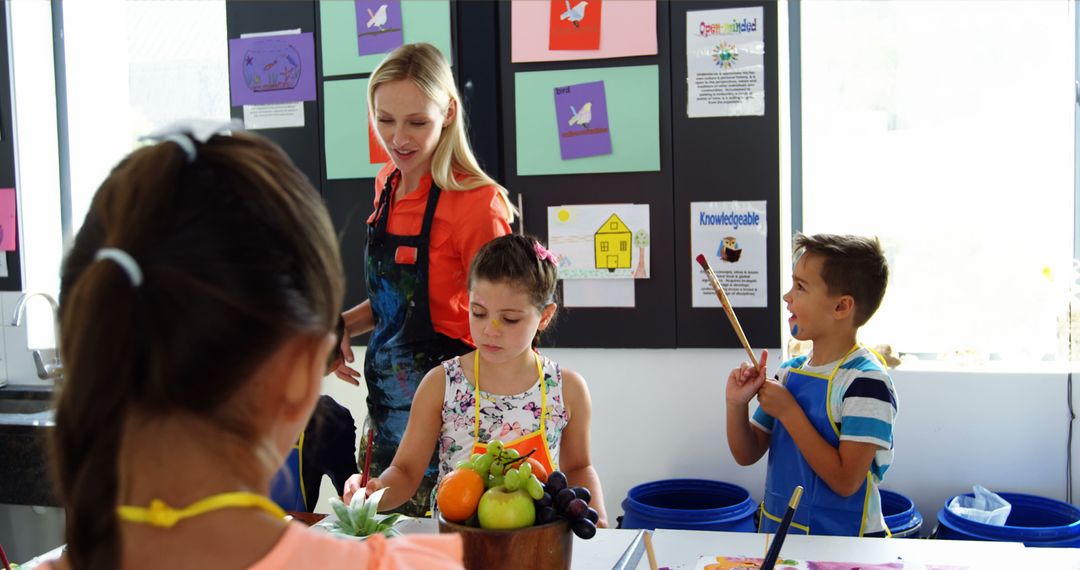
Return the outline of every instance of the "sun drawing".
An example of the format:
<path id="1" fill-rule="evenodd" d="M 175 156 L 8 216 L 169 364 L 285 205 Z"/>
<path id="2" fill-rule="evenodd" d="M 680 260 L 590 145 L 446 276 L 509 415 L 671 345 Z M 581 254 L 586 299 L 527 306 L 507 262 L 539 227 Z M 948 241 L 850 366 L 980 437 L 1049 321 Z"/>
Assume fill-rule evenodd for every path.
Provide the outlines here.
<path id="1" fill-rule="evenodd" d="M 556 214 L 557 218 L 560 222 L 565 223 L 571 219 L 571 215 L 570 211 L 564 208 L 565 209 L 559 209 Z"/>

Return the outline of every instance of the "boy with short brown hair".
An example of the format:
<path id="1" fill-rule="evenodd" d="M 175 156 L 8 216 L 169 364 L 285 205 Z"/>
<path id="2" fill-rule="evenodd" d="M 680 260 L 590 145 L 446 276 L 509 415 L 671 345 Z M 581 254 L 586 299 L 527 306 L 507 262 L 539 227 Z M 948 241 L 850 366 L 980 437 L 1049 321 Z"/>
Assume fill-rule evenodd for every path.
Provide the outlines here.
<path id="1" fill-rule="evenodd" d="M 858 329 L 867 322 L 880 305 L 888 280 L 887 264 L 877 239 L 827 234 L 809 236 L 797 234 L 794 241 L 795 261 L 792 288 L 783 298 L 791 315 L 788 321 L 794 339 L 813 341 L 812 353 L 783 362 L 773 381 L 766 378 L 767 351 L 763 351 L 758 369 L 745 362 L 729 374 L 726 391 L 728 443 L 738 464 L 751 465 L 769 451 L 766 485 L 759 531 L 775 532 L 795 485 L 804 486 L 804 497 L 794 517 L 791 532 L 855 536 L 888 536 L 881 510 L 879 484 L 893 459 L 892 431 L 898 404 L 892 382 L 879 358 L 856 341 Z M 748 415 L 748 403 L 756 395 L 760 405 L 751 419 Z"/>

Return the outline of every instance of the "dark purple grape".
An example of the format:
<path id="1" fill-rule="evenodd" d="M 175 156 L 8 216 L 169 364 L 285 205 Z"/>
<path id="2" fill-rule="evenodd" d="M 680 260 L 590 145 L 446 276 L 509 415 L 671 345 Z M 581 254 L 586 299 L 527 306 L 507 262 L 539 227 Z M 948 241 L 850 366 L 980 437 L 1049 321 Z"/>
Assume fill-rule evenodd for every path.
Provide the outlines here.
<path id="1" fill-rule="evenodd" d="M 576 499 L 575 493 L 567 488 L 563 488 L 555 497 L 555 507 L 560 512 L 564 512 L 571 501 Z"/>
<path id="2" fill-rule="evenodd" d="M 571 529 L 579 538 L 586 539 L 591 539 L 596 533 L 596 527 L 594 523 L 587 519 L 581 519 L 571 523 Z"/>
<path id="3" fill-rule="evenodd" d="M 582 499 L 586 503 L 591 503 L 591 494 L 587 487 L 574 487 L 572 488 L 577 498 Z"/>
<path id="4" fill-rule="evenodd" d="M 545 492 L 540 500 L 535 501 L 535 506 L 538 508 L 549 507 L 553 505 L 553 498 L 551 494 Z"/>
<path id="5" fill-rule="evenodd" d="M 564 511 L 564 513 L 569 520 L 574 521 L 584 518 L 587 510 L 589 508 L 585 501 L 578 498 L 575 498 L 569 502 Z"/>
<path id="6" fill-rule="evenodd" d="M 585 518 L 591 521 L 595 524 L 598 522 L 598 511 L 597 511 L 591 507 L 587 508 Z"/>
<path id="7" fill-rule="evenodd" d="M 559 471 L 553 471 L 548 477 L 548 479 L 545 485 L 545 491 L 549 493 L 554 497 L 562 490 L 567 487 L 567 481 L 565 475 Z"/>
<path id="8" fill-rule="evenodd" d="M 557 515 L 553 507 L 547 506 L 539 509 L 536 516 L 536 524 L 546 524 L 552 522 L 556 519 Z"/>

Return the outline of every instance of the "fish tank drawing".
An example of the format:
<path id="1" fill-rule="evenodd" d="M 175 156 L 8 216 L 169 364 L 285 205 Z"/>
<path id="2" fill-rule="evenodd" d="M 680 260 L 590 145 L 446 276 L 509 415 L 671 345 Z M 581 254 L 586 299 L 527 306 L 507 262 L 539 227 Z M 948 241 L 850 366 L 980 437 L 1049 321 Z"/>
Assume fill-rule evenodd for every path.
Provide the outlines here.
<path id="1" fill-rule="evenodd" d="M 246 86 L 254 92 L 264 92 L 294 89 L 298 85 L 302 70 L 298 50 L 288 41 L 277 39 L 268 39 L 251 45 L 244 53 L 243 62 L 243 75 Z"/>

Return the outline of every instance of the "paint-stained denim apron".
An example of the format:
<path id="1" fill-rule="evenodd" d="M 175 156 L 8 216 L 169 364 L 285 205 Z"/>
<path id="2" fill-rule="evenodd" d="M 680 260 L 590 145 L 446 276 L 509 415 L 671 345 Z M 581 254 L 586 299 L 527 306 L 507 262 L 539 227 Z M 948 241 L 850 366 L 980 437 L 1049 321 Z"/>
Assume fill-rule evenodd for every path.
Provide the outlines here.
<path id="1" fill-rule="evenodd" d="M 468 352 L 472 348 L 461 340 L 453 339 L 435 331 L 431 319 L 429 299 L 429 249 L 431 228 L 441 189 L 432 182 L 420 233 L 414 237 L 388 234 L 387 227 L 394 192 L 393 181 L 401 175 L 396 171 L 388 177 L 380 197 L 373 224 L 367 226 L 366 269 L 368 292 L 375 323 L 366 351 L 364 372 L 368 393 L 368 411 L 359 463 L 364 464 L 369 427 L 375 432 L 370 469 L 374 477 L 389 466 L 404 434 L 415 392 L 425 374 L 443 361 Z M 429 499 L 438 475 L 438 450 L 432 456 L 421 485 L 412 499 L 397 510 L 411 516 L 424 516 L 429 509 Z"/>

